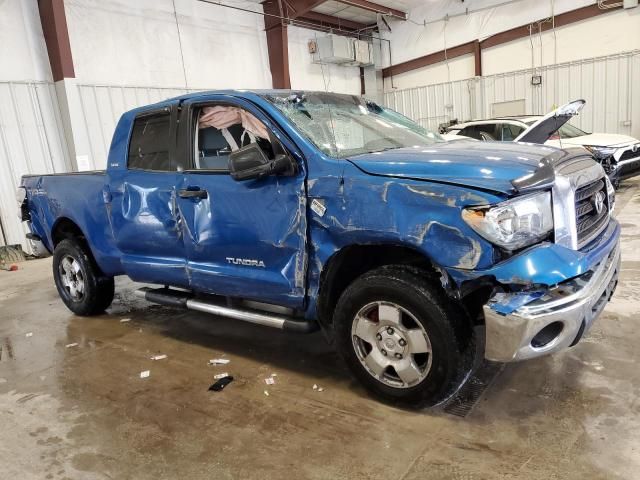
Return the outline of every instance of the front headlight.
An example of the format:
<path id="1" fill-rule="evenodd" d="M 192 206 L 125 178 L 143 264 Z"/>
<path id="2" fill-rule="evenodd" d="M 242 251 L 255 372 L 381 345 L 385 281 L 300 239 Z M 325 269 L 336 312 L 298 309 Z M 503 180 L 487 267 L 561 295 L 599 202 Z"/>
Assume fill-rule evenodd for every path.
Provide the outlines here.
<path id="1" fill-rule="evenodd" d="M 608 147 L 588 146 L 583 146 L 598 159 L 603 159 L 608 157 L 614 154 L 617 149 L 613 147 Z"/>
<path id="2" fill-rule="evenodd" d="M 551 202 L 551 193 L 547 191 L 513 199 L 492 206 L 474 207 L 467 208 L 462 211 L 462 217 L 475 231 L 491 242 L 508 250 L 515 250 L 534 243 L 546 237 L 553 230 L 553 216 Z"/>
<path id="3" fill-rule="evenodd" d="M 615 206 L 615 189 L 613 185 L 608 176 L 605 175 L 605 180 L 606 184 L 607 192 L 609 207 L 609 214 L 613 213 Z"/>

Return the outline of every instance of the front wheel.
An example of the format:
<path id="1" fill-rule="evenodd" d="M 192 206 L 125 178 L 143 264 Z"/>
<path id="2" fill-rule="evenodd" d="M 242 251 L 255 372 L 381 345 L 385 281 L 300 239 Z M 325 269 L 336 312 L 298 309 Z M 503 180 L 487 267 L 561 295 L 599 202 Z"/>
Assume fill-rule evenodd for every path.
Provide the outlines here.
<path id="1" fill-rule="evenodd" d="M 360 277 L 347 288 L 340 298 L 336 308 L 335 323 L 338 349 L 351 371 L 369 391 L 386 400 L 418 407 L 434 405 L 451 395 L 470 371 L 474 353 L 473 330 L 465 312 L 450 301 L 438 286 L 427 280 L 425 273 L 406 267 L 393 266 L 379 268 Z"/>
<path id="2" fill-rule="evenodd" d="M 114 282 L 113 277 L 108 277 L 103 274 L 97 265 L 86 247 L 75 239 L 64 239 L 55 248 L 53 258 L 53 276 L 59 295 L 67 307 L 77 315 L 86 316 L 95 315 L 103 312 L 112 302 L 114 295 Z"/>

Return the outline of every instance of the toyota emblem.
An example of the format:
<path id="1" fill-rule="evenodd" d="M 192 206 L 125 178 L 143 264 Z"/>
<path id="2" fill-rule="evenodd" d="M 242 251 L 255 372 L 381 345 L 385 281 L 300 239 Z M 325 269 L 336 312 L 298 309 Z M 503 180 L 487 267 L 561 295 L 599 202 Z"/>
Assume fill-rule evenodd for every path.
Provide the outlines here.
<path id="1" fill-rule="evenodd" d="M 598 215 L 602 213 L 604 206 L 605 199 L 605 195 L 603 191 L 599 191 L 593 198 L 592 202 L 596 212 Z"/>

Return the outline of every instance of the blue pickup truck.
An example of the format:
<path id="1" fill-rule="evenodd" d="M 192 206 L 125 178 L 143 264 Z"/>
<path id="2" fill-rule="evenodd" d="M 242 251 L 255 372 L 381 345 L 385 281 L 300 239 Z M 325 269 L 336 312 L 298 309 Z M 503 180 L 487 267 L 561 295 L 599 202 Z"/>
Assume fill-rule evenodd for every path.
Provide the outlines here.
<path id="1" fill-rule="evenodd" d="M 522 143 L 446 142 L 398 114 L 355 96 L 299 91 L 219 91 L 186 95 L 124 113 L 116 127 L 105 171 L 23 177 L 17 196 L 22 218 L 30 226 L 29 238 L 53 254 L 53 276 L 62 301 L 78 316 L 102 313 L 113 300 L 115 275 L 156 286 L 141 288 L 137 293 L 149 301 L 178 308 L 186 308 L 301 333 L 321 329 L 367 389 L 386 400 L 415 405 L 432 405 L 450 396 L 470 374 L 476 349 L 476 332 L 485 331 L 482 349 L 487 360 L 509 362 L 545 355 L 577 344 L 607 303 L 616 287 L 620 262 L 619 225 L 613 217 L 614 191 L 601 166 L 586 152 Z"/>

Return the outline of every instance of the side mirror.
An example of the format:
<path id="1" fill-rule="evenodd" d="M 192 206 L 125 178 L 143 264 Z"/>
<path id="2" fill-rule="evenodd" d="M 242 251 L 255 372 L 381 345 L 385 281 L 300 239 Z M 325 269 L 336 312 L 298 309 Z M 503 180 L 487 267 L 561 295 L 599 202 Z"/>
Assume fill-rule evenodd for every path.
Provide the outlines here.
<path id="1" fill-rule="evenodd" d="M 260 178 L 265 176 L 283 174 L 291 175 L 295 173 L 295 165 L 292 160 L 288 155 L 282 154 L 277 155 L 273 160 L 269 160 L 260 146 L 256 143 L 252 143 L 232 152 L 229 156 L 229 169 L 231 177 L 237 181 L 241 181 Z"/>

